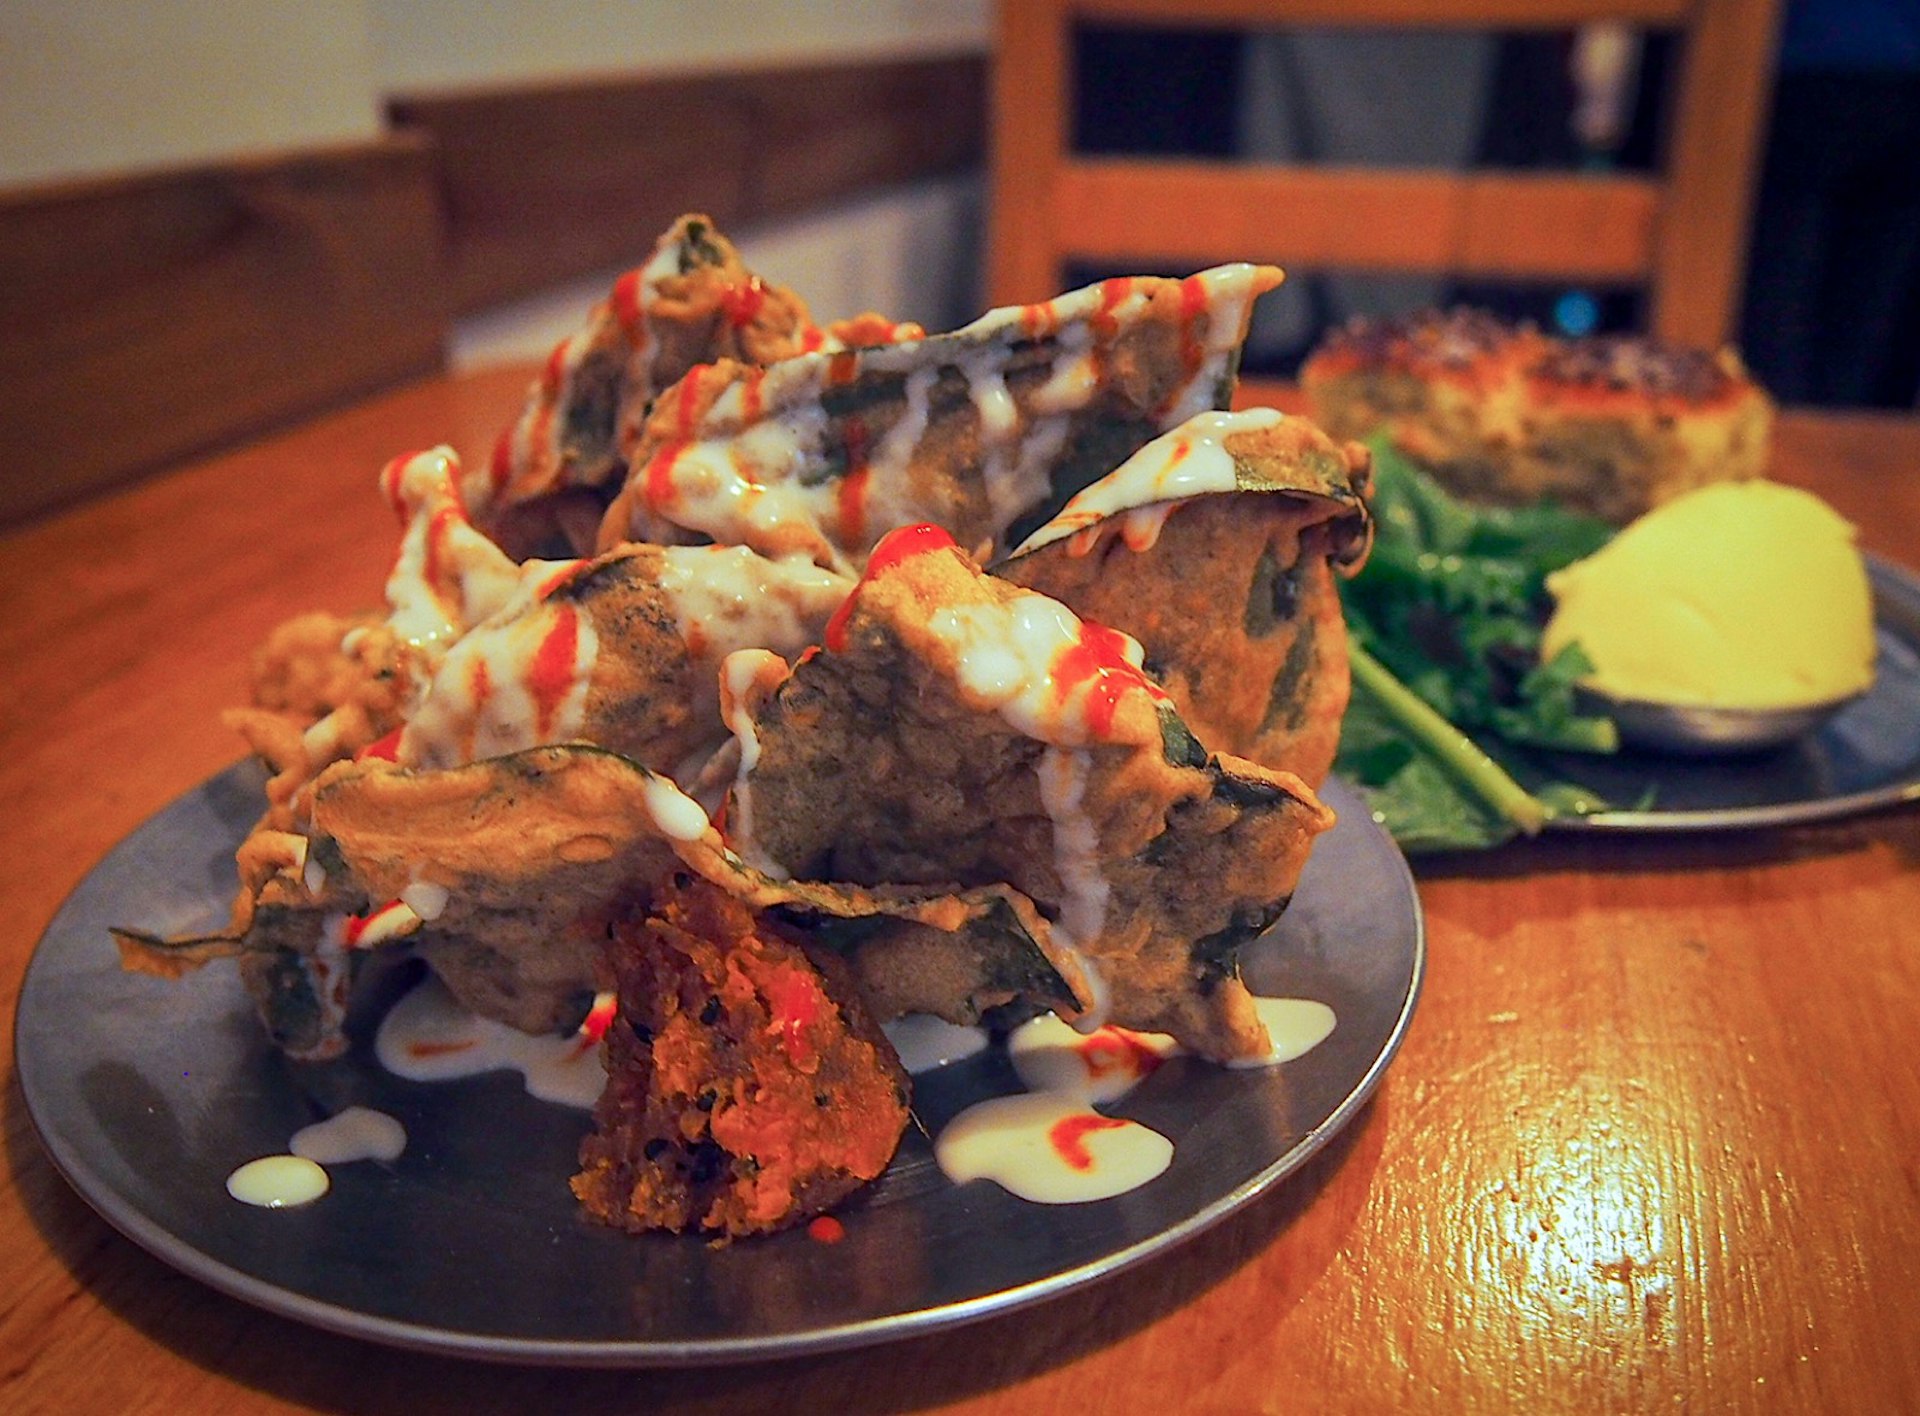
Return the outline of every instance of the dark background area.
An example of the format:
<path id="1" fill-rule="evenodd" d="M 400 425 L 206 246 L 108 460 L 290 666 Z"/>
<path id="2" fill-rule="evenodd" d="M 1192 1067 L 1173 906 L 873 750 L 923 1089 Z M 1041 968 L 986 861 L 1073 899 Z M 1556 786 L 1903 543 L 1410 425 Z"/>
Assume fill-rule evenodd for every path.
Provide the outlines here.
<path id="1" fill-rule="evenodd" d="M 1920 0 L 1796 0 L 1788 6 L 1751 230 L 1747 280 L 1737 342 L 1753 373 L 1785 404 L 1911 408 L 1920 400 Z M 1238 33 L 1089 28 L 1076 35 L 1075 144 L 1083 152 L 1246 157 L 1249 41 Z M 1652 170 L 1661 162 L 1665 97 L 1677 52 L 1670 35 L 1645 33 L 1618 140 L 1600 152 L 1583 143 L 1572 120 L 1578 96 L 1571 65 L 1575 35 L 1550 32 L 1490 36 L 1491 57 L 1461 77 L 1481 90 L 1476 134 L 1461 154 L 1462 165 L 1533 169 Z M 1433 303 L 1471 303 L 1566 334 L 1640 329 L 1646 303 L 1640 291 L 1448 281 L 1433 289 Z M 1356 296 L 1377 313 L 1392 295 L 1366 296 L 1366 276 L 1290 269 L 1288 287 L 1308 312 L 1280 339 L 1256 337 L 1249 346 L 1248 368 L 1266 374 L 1291 374 L 1322 330 L 1353 312 Z M 1296 108 L 1294 161 L 1328 160 L 1318 139 L 1339 112 L 1304 113 L 1313 93 L 1303 85 L 1298 98 L 1283 88 L 1279 100 Z M 1387 92 L 1341 100 L 1391 108 L 1400 96 Z M 1383 126 L 1419 124 L 1419 111 L 1401 101 L 1407 111 Z M 1397 154 L 1385 143 L 1367 159 L 1391 164 Z M 1069 273 L 1077 281 L 1115 272 L 1084 268 Z"/>

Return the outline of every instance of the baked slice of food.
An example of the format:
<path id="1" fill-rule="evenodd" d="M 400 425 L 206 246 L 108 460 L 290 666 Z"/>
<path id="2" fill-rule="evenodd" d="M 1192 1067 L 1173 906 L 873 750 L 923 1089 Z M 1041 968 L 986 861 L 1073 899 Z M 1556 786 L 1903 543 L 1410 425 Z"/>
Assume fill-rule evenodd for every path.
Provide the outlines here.
<path id="1" fill-rule="evenodd" d="M 822 1212 L 879 1175 L 890 1161 L 908 1119 L 906 1075 L 835 956 L 696 877 L 680 877 L 656 895 L 650 910 L 614 926 L 611 953 L 619 1009 L 606 1035 L 607 1085 L 595 1109 L 595 1130 L 583 1141 L 573 1191 L 593 1218 L 626 1230 L 696 1230 L 738 1237 L 785 1227 Z"/>
<path id="2" fill-rule="evenodd" d="M 1477 310 L 1422 311 L 1396 320 L 1358 319 L 1329 334 L 1301 368 L 1301 380 L 1317 419 L 1337 438 L 1383 436 L 1458 495 L 1496 504 L 1520 505 L 1549 499 L 1621 525 L 1680 493 L 1708 483 L 1761 476 L 1769 456 L 1773 407 L 1765 392 L 1751 380 L 1734 352 L 1691 349 L 1644 337 L 1604 336 L 1562 341 Z"/>

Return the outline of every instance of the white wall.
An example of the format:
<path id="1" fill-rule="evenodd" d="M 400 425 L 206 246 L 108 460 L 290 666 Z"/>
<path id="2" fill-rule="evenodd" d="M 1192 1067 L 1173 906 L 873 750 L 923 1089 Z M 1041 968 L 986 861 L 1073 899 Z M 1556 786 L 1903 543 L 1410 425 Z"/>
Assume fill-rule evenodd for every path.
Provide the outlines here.
<path id="1" fill-rule="evenodd" d="M 0 0 L 0 185 L 167 166 L 252 152 L 364 139 L 378 133 L 387 94 L 658 69 L 985 50 L 991 34 L 988 0 L 537 0 Z"/>
<path id="2" fill-rule="evenodd" d="M 0 5 L 0 185 L 168 166 L 244 153 L 373 137 L 382 127 L 370 34 L 370 0 L 8 0 Z"/>
<path id="3" fill-rule="evenodd" d="M 957 327 L 981 311 L 979 287 L 982 183 L 978 177 L 960 177 L 913 184 L 800 219 L 729 231 L 751 269 L 800 293 L 821 323 L 873 309 L 896 320 L 914 320 L 933 332 Z M 593 305 L 608 294 L 623 265 L 455 322 L 448 359 L 455 370 L 540 359 L 562 338 L 580 328 Z M 636 248 L 626 266 L 640 264 L 649 251 Z"/>
<path id="4" fill-rule="evenodd" d="M 372 137 L 380 133 L 385 96 L 620 72 L 985 51 L 992 31 L 988 0 L 462 0 L 0 0 L 0 186 L 144 169 Z M 731 232 L 754 268 L 798 290 L 823 321 L 873 309 L 941 329 L 975 313 L 980 195 L 977 177 L 914 184 L 795 221 Z M 460 321 L 449 354 L 456 367 L 543 355 L 611 286 L 617 269 Z"/>
<path id="5" fill-rule="evenodd" d="M 622 71 L 694 68 L 721 64 L 797 62 L 824 58 L 889 57 L 987 48 L 991 31 L 991 0 L 629 0 L 623 4 L 592 0 L 373 0 L 371 10 L 378 81 L 387 92 L 412 93 Z"/>

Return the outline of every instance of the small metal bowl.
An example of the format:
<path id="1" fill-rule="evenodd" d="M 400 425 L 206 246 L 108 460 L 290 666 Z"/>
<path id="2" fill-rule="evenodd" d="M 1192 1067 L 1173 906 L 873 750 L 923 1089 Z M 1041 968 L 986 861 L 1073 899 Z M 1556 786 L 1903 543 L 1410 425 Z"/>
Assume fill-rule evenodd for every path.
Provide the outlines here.
<path id="1" fill-rule="evenodd" d="M 1623 743 L 1644 750 L 1684 756 L 1726 756 L 1759 752 L 1783 746 L 1812 732 L 1863 695 L 1858 693 L 1818 703 L 1780 708 L 1736 708 L 1673 704 L 1617 697 L 1582 685 L 1575 690 L 1584 710 L 1605 713 L 1615 721 Z"/>

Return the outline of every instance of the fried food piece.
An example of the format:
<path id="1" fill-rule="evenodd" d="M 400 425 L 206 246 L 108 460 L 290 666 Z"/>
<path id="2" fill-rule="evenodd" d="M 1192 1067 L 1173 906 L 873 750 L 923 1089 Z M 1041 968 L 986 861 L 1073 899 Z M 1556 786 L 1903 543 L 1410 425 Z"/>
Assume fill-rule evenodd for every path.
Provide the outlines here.
<path id="1" fill-rule="evenodd" d="M 752 751 L 728 802 L 731 836 L 744 859 L 774 875 L 858 883 L 1005 883 L 1034 901 L 1051 920 L 1054 943 L 1072 946 L 1095 986 L 1094 1014 L 1136 1029 L 1169 1032 L 1194 1051 L 1219 1060 L 1262 1054 L 1268 1041 L 1235 968 L 1236 951 L 1284 910 L 1314 838 L 1333 817 L 1299 778 L 1205 751 L 1189 732 L 1163 691 L 1140 671 L 1139 646 L 1041 595 L 985 575 L 933 527 L 899 530 L 876 549 L 866 579 L 828 633 L 826 652 L 803 658 L 784 681 L 748 710 Z"/>
<path id="2" fill-rule="evenodd" d="M 920 332 L 917 325 L 896 325 L 872 313 L 825 331 L 816 326 L 800 296 L 751 272 L 732 244 L 705 215 L 684 215 L 661 237 L 646 264 L 622 276 L 580 329 L 556 345 L 516 420 L 500 437 L 489 466 L 471 473 L 462 485 L 467 504 L 480 524 L 514 556 L 589 551 L 600 514 L 624 472 L 640 422 L 654 397 L 696 365 L 727 357 L 757 366 L 814 349 L 837 348 L 841 331 L 865 342 Z"/>
<path id="3" fill-rule="evenodd" d="M 1713 482 L 1762 476 L 1769 456 L 1773 406 L 1731 350 L 1695 350 L 1644 337 L 1602 336 L 1562 341 L 1480 310 L 1426 311 L 1390 322 L 1359 319 L 1328 335 L 1301 368 L 1301 381 L 1317 417 L 1336 438 L 1383 434 L 1457 495 L 1516 506 L 1549 498 L 1620 525 L 1686 490 Z"/>
<path id="4" fill-rule="evenodd" d="M 879 1175 L 890 1161 L 907 1122 L 908 1080 L 889 1044 L 866 1012 L 838 960 L 703 880 L 681 877 L 662 890 L 644 916 L 616 924 L 611 948 L 619 1009 L 606 1037 L 607 1086 L 595 1110 L 595 1130 L 582 1142 L 573 1191 L 593 1218 L 628 1231 L 693 1230 L 736 1236 L 772 1231 L 821 1213 Z"/>
<path id="5" fill-rule="evenodd" d="M 881 1017 L 922 1010 L 965 1024 L 1012 1000 L 1072 1014 L 1089 1006 L 1093 989 L 1073 950 L 1057 943 L 1033 903 L 1007 887 L 875 889 L 771 878 L 740 860 L 699 806 L 670 779 L 605 749 L 579 744 L 535 749 L 448 770 L 408 770 L 378 757 L 334 765 L 313 785 L 313 834 L 257 833 L 242 850 L 243 882 L 234 927 L 219 934 L 165 940 L 131 928 L 114 930 L 126 968 L 172 978 L 217 957 L 237 957 L 270 1034 L 297 1057 L 336 1056 L 348 990 L 363 954 L 403 943 L 425 959 L 465 1008 L 530 1033 L 564 1030 L 578 1020 L 581 998 L 606 986 L 601 949 L 609 922 L 645 904 L 676 871 L 693 870 L 748 906 L 815 933 L 822 947 L 840 954 Z"/>
<path id="6" fill-rule="evenodd" d="M 379 621 L 372 613 L 344 616 L 322 610 L 295 616 L 274 628 L 252 656 L 251 702 L 254 707 L 311 723 L 356 696 L 362 684 L 362 667 L 342 645 L 351 631 L 369 627 Z"/>
<path id="7" fill-rule="evenodd" d="M 771 557 L 805 553 L 821 565 L 855 571 L 884 532 L 919 520 L 941 524 L 964 546 L 1009 546 L 1080 490 L 1157 435 L 1197 412 L 1229 402 L 1253 300 L 1281 279 L 1272 268 L 1237 264 L 1178 280 L 1143 277 L 1108 281 L 1037 305 L 996 310 L 954 333 L 843 352 L 800 356 L 761 369 L 725 359 L 695 370 L 658 398 L 632 451 L 630 472 L 600 527 L 599 543 L 712 541 L 748 545 Z"/>
<path id="8" fill-rule="evenodd" d="M 1335 578 L 1357 572 L 1370 547 L 1371 523 L 1365 500 L 1371 459 L 1359 443 L 1337 444 L 1306 419 L 1285 417 L 1270 408 L 1202 415 L 1149 444 L 1121 467 L 1081 493 L 991 572 L 1059 600 L 1080 616 L 1119 629 L 1141 642 L 1145 665 L 1199 741 L 1320 785 L 1330 768 L 1349 691 L 1346 630 Z"/>
<path id="9" fill-rule="evenodd" d="M 718 667 L 727 654 L 746 647 L 792 656 L 816 640 L 853 581 L 803 561 L 774 562 L 743 547 L 625 545 L 589 560 L 535 564 L 547 568 L 496 614 L 469 631 L 450 648 L 394 748 L 397 760 L 408 766 L 447 767 L 558 741 L 590 741 L 662 770 L 692 773 L 728 737 L 719 710 Z"/>

